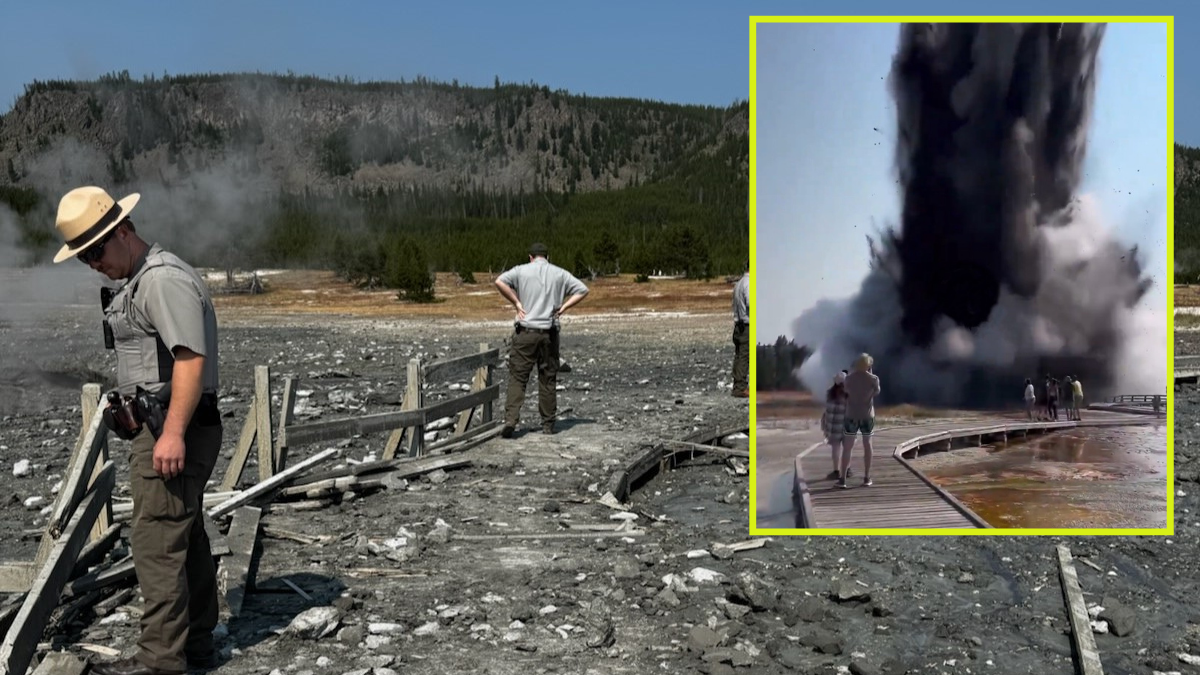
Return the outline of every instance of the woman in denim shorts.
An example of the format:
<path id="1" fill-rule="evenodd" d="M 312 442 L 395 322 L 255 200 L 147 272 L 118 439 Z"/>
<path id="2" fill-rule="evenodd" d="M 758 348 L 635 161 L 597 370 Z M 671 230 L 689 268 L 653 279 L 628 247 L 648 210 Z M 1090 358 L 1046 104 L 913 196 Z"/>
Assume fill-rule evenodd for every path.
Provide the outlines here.
<path id="1" fill-rule="evenodd" d="M 880 392 L 879 378 L 872 373 L 873 359 L 869 354 L 863 353 L 855 361 L 852 372 L 846 379 L 847 408 L 843 428 L 844 432 L 843 449 L 841 460 L 841 477 L 838 482 L 839 487 L 848 488 L 847 480 L 852 451 L 857 434 L 862 434 L 864 452 L 864 469 L 863 486 L 870 486 L 874 483 L 871 478 L 872 448 L 871 441 L 875 420 L 873 400 Z"/>

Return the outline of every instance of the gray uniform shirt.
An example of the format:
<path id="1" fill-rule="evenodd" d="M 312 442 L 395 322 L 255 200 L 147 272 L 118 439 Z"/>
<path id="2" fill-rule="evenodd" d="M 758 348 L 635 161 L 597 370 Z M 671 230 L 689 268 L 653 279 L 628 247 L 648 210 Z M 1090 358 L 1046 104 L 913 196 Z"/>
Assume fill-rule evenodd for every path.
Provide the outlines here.
<path id="1" fill-rule="evenodd" d="M 864 371 L 855 371 L 848 375 L 845 382 L 845 388 L 848 398 L 846 418 L 852 420 L 864 420 L 874 417 L 873 399 L 881 391 L 878 377 L 872 373 Z"/>
<path id="2" fill-rule="evenodd" d="M 556 322 L 552 316 L 566 299 L 572 295 L 588 293 L 588 288 L 577 278 L 565 270 L 548 262 L 545 258 L 535 258 L 534 261 L 514 267 L 501 274 L 498 280 L 513 288 L 525 311 L 525 317 L 521 324 L 530 328 L 543 329 L 551 329 Z"/>
<path id="3" fill-rule="evenodd" d="M 132 395 L 138 386 L 154 393 L 171 380 L 174 363 L 173 348 L 184 347 L 205 357 L 202 379 L 202 393 L 215 393 L 218 388 L 217 326 L 215 313 L 207 286 L 191 266 L 156 244 L 151 247 L 130 278 L 117 292 L 106 311 L 106 318 L 113 331 L 117 356 L 117 380 L 120 393 Z"/>
<path id="4" fill-rule="evenodd" d="M 735 322 L 749 323 L 749 273 L 743 275 L 736 285 L 733 293 L 732 308 Z"/>

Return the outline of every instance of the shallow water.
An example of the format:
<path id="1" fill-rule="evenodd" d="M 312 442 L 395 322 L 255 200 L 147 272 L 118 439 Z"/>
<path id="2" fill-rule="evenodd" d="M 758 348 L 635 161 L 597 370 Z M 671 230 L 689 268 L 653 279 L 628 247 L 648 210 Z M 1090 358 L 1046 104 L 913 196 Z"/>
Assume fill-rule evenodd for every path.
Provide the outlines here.
<path id="1" fill-rule="evenodd" d="M 1073 528 L 1080 527 L 1161 528 L 1166 526 L 1167 508 L 1166 477 L 1167 462 L 1166 427 L 1162 424 L 1140 426 L 1079 428 L 971 448 L 923 456 L 913 461 L 915 466 L 992 525 L 1001 528 Z"/>

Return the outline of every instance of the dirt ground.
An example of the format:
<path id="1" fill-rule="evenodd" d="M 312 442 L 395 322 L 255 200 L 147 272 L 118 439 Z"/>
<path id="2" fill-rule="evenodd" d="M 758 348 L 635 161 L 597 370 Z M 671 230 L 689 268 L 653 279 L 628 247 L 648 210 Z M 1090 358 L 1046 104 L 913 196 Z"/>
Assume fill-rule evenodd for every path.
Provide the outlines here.
<path id="1" fill-rule="evenodd" d="M 574 372 L 560 376 L 559 407 L 574 409 L 553 437 L 536 433 L 535 402 L 527 398 L 519 437 L 493 440 L 470 452 L 472 466 L 409 481 L 405 488 L 369 493 L 306 512 L 278 505 L 263 514 L 265 527 L 318 538 L 314 544 L 264 536 L 257 591 L 249 595 L 243 615 L 219 625 L 220 674 L 517 673 L 1063 673 L 1072 672 L 1067 617 L 1057 579 L 1054 543 L 1063 543 L 1101 569 L 1077 566 L 1085 595 L 1119 631 L 1096 635 L 1106 673 L 1200 672 L 1178 655 L 1200 656 L 1198 489 L 1193 431 L 1200 428 L 1200 391 L 1181 395 L 1181 414 L 1199 421 L 1177 436 L 1176 531 L 1175 537 L 772 537 L 760 548 L 731 554 L 718 546 L 748 539 L 748 479 L 718 461 L 700 460 L 657 476 L 634 491 L 627 508 L 644 534 L 610 537 L 521 539 L 515 533 L 564 533 L 568 523 L 615 523 L 621 512 L 599 503 L 599 488 L 648 442 L 680 437 L 705 424 L 748 424 L 747 402 L 730 397 L 729 283 L 602 281 L 564 324 L 563 351 Z M 275 282 L 273 294 L 220 297 L 222 388 L 227 453 L 233 448 L 252 393 L 254 365 L 270 365 L 276 382 L 294 376 L 316 421 L 394 409 L 400 404 L 407 359 L 463 355 L 507 338 L 512 317 L 486 280 L 442 304 L 418 308 L 393 302 L 383 292 L 366 297 L 313 274 Z M 9 496 L 0 500 L 0 559 L 31 559 L 45 517 L 25 500 L 39 496 L 49 504 L 78 429 L 79 385 L 113 371 L 96 329 L 98 308 L 75 304 L 27 318 L 0 319 L 0 339 L 18 349 L 0 362 L 0 489 Z M 87 615 L 43 638 L 82 655 L 81 642 L 132 651 L 140 605 L 136 597 L 103 617 Z M 338 625 L 326 636 L 309 640 L 282 630 L 308 608 L 331 606 Z M 342 440 L 342 462 L 380 452 L 387 434 Z M 467 378 L 428 384 L 433 401 Z M 19 459 L 31 460 L 32 472 L 16 478 L 10 468 Z M 281 583 L 285 577 L 313 598 L 308 601 Z M 327 446 L 295 450 L 294 461 Z M 224 457 L 213 478 L 224 476 Z"/>

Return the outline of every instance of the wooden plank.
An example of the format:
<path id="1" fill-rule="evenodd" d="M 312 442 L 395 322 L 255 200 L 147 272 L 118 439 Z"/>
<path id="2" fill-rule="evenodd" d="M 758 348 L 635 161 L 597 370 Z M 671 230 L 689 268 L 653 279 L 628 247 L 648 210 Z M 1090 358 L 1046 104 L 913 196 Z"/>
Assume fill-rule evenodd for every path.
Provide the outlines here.
<path id="1" fill-rule="evenodd" d="M 499 541 L 515 539 L 586 539 L 605 538 L 628 537 L 645 535 L 646 531 L 641 529 L 631 529 L 623 531 L 602 532 L 594 531 L 568 532 L 538 532 L 467 535 L 453 534 L 450 538 L 455 541 Z"/>
<path id="2" fill-rule="evenodd" d="M 376 414 L 295 426 L 288 430 L 288 443 L 292 447 L 329 440 L 341 440 L 356 434 L 369 434 L 400 427 L 423 427 L 427 420 L 434 420 L 450 416 L 466 408 L 497 398 L 500 385 L 494 385 L 487 389 L 437 404 L 428 408 Z M 420 435 L 414 432 L 414 438 Z"/>
<path id="3" fill-rule="evenodd" d="M 203 507 L 211 507 L 241 493 L 237 489 L 232 491 L 226 491 L 206 493 L 203 496 L 202 501 Z M 132 509 L 132 502 L 125 502 L 116 505 L 114 508 L 114 516 L 120 520 L 126 520 L 131 517 Z"/>
<path id="4" fill-rule="evenodd" d="M 1076 659 L 1076 671 L 1081 675 L 1104 675 L 1085 602 L 1069 549 L 1062 545 L 1057 545 L 1056 549 L 1059 566 L 1061 587 L 1067 608 Z"/>
<path id="5" fill-rule="evenodd" d="M 484 380 L 482 384 L 482 389 L 485 389 L 493 385 L 494 369 L 499 363 L 499 356 L 495 363 L 489 363 L 482 367 L 481 371 L 484 375 Z M 481 416 L 481 423 L 486 424 L 493 422 L 494 418 L 494 413 L 493 411 L 494 403 L 491 399 L 482 403 Z M 488 343 L 480 343 L 480 347 L 481 351 L 487 349 Z"/>
<path id="6" fill-rule="evenodd" d="M 749 458 L 749 451 L 745 450 L 725 448 L 724 447 L 673 440 L 660 440 L 664 444 L 681 446 L 704 452 L 736 457 Z M 673 451 L 675 455 L 688 451 L 680 450 L 678 451 Z"/>
<path id="7" fill-rule="evenodd" d="M 275 461 L 276 471 L 283 470 L 286 466 L 288 444 L 286 431 L 288 426 L 293 423 L 296 394 L 296 385 L 295 378 L 285 378 L 284 388 L 279 417 L 279 427 L 275 447 Z"/>
<path id="8" fill-rule="evenodd" d="M 75 597 L 99 588 L 103 588 L 136 576 L 132 556 L 127 556 L 120 561 L 106 568 L 95 570 L 76 579 L 67 584 L 63 592 L 64 597 Z"/>
<path id="9" fill-rule="evenodd" d="M 18 595 L 13 595 L 3 602 L 0 602 L 0 637 L 6 634 L 21 606 L 27 594 L 22 593 Z"/>
<path id="10" fill-rule="evenodd" d="M 792 486 L 794 505 L 796 512 L 796 526 L 804 528 L 815 528 L 815 519 L 813 511 L 812 497 L 805 480 L 801 457 L 797 457 L 794 462 L 793 487 Z"/>
<path id="11" fill-rule="evenodd" d="M 471 393 L 424 408 L 424 418 L 423 423 L 451 416 L 461 411 L 487 402 L 496 400 L 499 396 L 500 385 L 496 384 L 479 391 Z"/>
<path id="12" fill-rule="evenodd" d="M 333 440 L 342 440 L 357 434 L 369 434 L 391 429 L 415 426 L 424 422 L 424 411 L 415 410 L 380 413 L 336 420 L 298 425 L 287 430 L 289 447 L 294 448 L 309 444 Z"/>
<path id="13" fill-rule="evenodd" d="M 76 561 L 75 568 L 71 576 L 75 578 L 83 575 L 93 566 L 99 564 L 115 544 L 119 538 L 122 528 L 121 524 L 115 524 L 110 526 L 100 538 L 91 540 L 80 553 Z M 112 504 L 110 499 L 107 504 Z"/>
<path id="14" fill-rule="evenodd" d="M 18 561 L 0 564 L 0 593 L 22 593 L 28 591 L 33 580 L 36 575 L 36 568 L 33 562 Z"/>
<path id="15" fill-rule="evenodd" d="M 407 373 L 407 386 L 406 399 L 412 401 L 414 410 L 424 409 L 424 374 L 418 359 L 413 359 L 408 362 Z M 406 454 L 411 457 L 417 457 L 422 454 L 424 442 L 424 425 L 429 418 L 423 415 L 420 422 L 412 425 L 403 425 L 412 427 L 407 430 L 407 445 Z"/>
<path id="16" fill-rule="evenodd" d="M 89 667 L 87 663 L 69 652 L 50 652 L 40 663 L 32 675 L 82 675 Z"/>
<path id="17" fill-rule="evenodd" d="M 0 648 L 0 663 L 10 675 L 24 674 L 28 668 L 52 611 L 58 605 L 60 594 L 90 533 L 90 529 L 104 504 L 110 498 L 115 480 L 115 470 L 112 463 L 108 462 L 64 529 L 60 538 L 55 543 L 45 563 L 31 585 L 30 590 Z"/>
<path id="18" fill-rule="evenodd" d="M 413 359 L 408 362 L 406 380 L 406 390 L 401 403 L 401 412 L 415 411 L 420 408 L 421 390 L 420 367 L 419 360 Z M 405 436 L 407 424 L 399 423 L 391 433 L 386 443 L 382 457 L 386 460 L 393 459 Z M 407 431 L 411 441 L 412 430 Z"/>
<path id="19" fill-rule="evenodd" d="M 625 463 L 624 467 L 611 477 L 607 489 L 619 502 L 626 502 L 630 492 L 631 486 L 651 471 L 658 468 L 663 456 L 663 446 L 657 445 L 644 446 L 638 453 Z"/>
<path id="20" fill-rule="evenodd" d="M 471 409 L 462 411 L 459 416 L 455 430 L 454 436 L 460 436 L 465 433 L 474 414 L 476 408 L 472 407 Z M 472 393 L 483 389 L 490 385 L 487 381 L 487 366 L 482 366 L 476 370 L 473 378 L 471 388 Z M 486 352 L 488 348 L 486 343 L 480 343 L 480 352 Z"/>
<path id="21" fill-rule="evenodd" d="M 329 448 L 265 480 L 212 508 L 207 512 L 210 517 L 216 518 L 261 496 L 268 494 L 276 488 L 284 484 L 295 476 L 338 453 L 338 448 Z"/>
<path id="22" fill-rule="evenodd" d="M 250 450 L 254 443 L 257 433 L 257 399 L 252 397 L 250 403 L 248 412 L 242 428 L 236 449 L 219 488 L 222 491 L 230 491 L 235 488 L 244 470 Z"/>
<path id="23" fill-rule="evenodd" d="M 499 435 L 502 430 L 501 420 L 493 419 L 483 423 L 460 435 L 451 437 L 430 445 L 426 450 L 426 454 L 460 452 L 476 446 Z"/>
<path id="24" fill-rule="evenodd" d="M 102 394 L 100 383 L 89 383 L 84 385 L 81 395 L 82 428 L 90 427 L 93 416 L 100 413 L 99 405 Z M 103 538 L 113 522 L 112 506 L 109 500 L 102 509 L 91 532 L 91 541 L 95 542 Z M 109 459 L 108 438 L 107 433 L 88 481 L 89 488 L 99 474 L 100 469 Z"/>
<path id="25" fill-rule="evenodd" d="M 424 381 L 429 381 L 440 375 L 456 371 L 476 369 L 499 362 L 499 348 L 488 349 L 484 347 L 479 353 L 453 358 L 430 362 L 422 367 L 422 373 Z"/>
<path id="26" fill-rule="evenodd" d="M 226 537 L 221 532 L 211 517 L 206 513 L 202 511 L 201 516 L 210 545 L 211 555 L 215 557 L 225 556 L 231 553 L 230 547 Z"/>
<path id="27" fill-rule="evenodd" d="M 87 491 L 89 480 L 93 474 L 95 465 L 106 436 L 107 429 L 101 426 L 102 415 L 94 415 L 69 463 L 66 475 L 50 516 L 35 561 L 38 568 L 44 564 L 52 548 Z"/>
<path id="28" fill-rule="evenodd" d="M 234 513 L 228 536 L 233 554 L 222 562 L 218 571 L 218 580 L 221 596 L 225 601 L 231 616 L 235 617 L 240 614 L 246 592 L 253 588 L 255 575 L 257 542 L 262 509 L 250 506 L 244 506 L 237 509 Z"/>
<path id="29" fill-rule="evenodd" d="M 256 431 L 258 451 L 258 459 L 259 481 L 265 481 L 277 472 L 272 441 L 272 433 L 270 411 L 270 371 L 268 366 L 255 366 L 255 404 L 254 411 L 256 423 Z"/>

